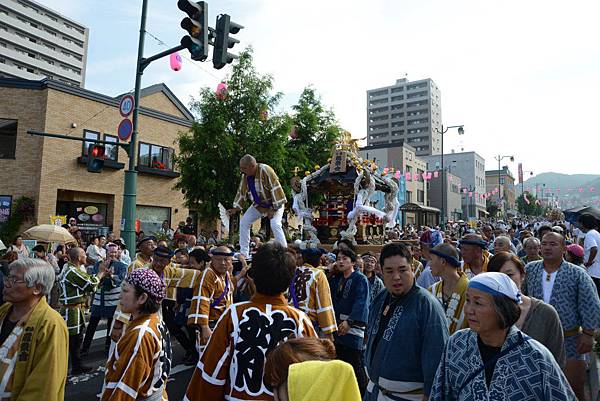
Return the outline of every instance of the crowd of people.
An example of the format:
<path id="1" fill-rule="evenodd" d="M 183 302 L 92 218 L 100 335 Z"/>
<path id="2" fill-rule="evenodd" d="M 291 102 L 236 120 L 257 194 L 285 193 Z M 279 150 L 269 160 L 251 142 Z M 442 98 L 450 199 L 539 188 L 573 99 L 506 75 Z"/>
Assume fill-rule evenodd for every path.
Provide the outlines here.
<path id="1" fill-rule="evenodd" d="M 182 363 L 195 366 L 184 400 L 342 400 L 346 401 L 449 400 L 585 400 L 586 369 L 600 323 L 600 236 L 595 218 L 583 214 L 577 225 L 522 220 L 481 222 L 474 226 L 454 222 L 442 228 L 405 226 L 391 231 L 386 245 L 362 248 L 349 239 L 338 239 L 330 252 L 309 241 L 281 241 L 281 232 L 268 242 L 251 235 L 249 222 L 263 212 L 273 221 L 274 232 L 280 226 L 279 210 L 251 212 L 240 225 L 249 232 L 240 237 L 243 244 L 227 244 L 201 236 L 162 226 L 161 239 L 151 235 L 138 237 L 135 256 L 127 254 L 124 241 L 113 234 L 95 237 L 85 248 L 83 242 L 36 251 L 36 259 L 24 252 L 18 238 L 3 259 L 4 304 L 0 308 L 0 399 L 63 400 L 69 360 L 73 376 L 93 370 L 84 363 L 100 320 L 107 319 L 106 366 L 100 400 L 165 400 L 173 358 L 171 336 L 186 350 Z M 255 181 L 271 185 L 269 192 L 239 185 L 243 196 L 236 197 L 235 214 L 244 196 L 268 198 L 257 207 L 274 207 L 267 193 L 275 191 L 269 169 L 254 165 L 253 159 L 241 159 L 245 175 L 264 173 L 266 178 Z"/>

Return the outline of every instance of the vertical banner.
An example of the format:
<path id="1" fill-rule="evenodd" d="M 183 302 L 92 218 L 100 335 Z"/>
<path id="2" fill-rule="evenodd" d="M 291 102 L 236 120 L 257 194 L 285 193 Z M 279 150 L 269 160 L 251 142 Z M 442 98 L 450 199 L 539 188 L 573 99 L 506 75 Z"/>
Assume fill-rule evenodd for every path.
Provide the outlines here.
<path id="1" fill-rule="evenodd" d="M 519 163 L 518 166 L 518 182 L 519 184 L 523 183 L 523 174 L 522 163 Z"/>

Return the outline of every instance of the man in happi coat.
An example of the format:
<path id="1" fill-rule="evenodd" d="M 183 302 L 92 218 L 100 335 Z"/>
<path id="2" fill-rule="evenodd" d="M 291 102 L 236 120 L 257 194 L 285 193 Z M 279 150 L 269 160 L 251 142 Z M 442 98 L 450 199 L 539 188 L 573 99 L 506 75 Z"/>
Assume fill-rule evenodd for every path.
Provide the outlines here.
<path id="1" fill-rule="evenodd" d="M 566 247 L 565 239 L 561 234 L 554 232 L 547 232 L 542 239 L 541 246 L 543 260 L 528 263 L 526 267 L 526 279 L 524 285 L 524 291 L 527 295 L 543 300 L 555 308 L 559 316 L 564 332 L 564 342 L 566 357 L 565 375 L 578 398 L 584 401 L 584 391 L 586 372 L 585 354 L 592 351 L 594 339 L 594 331 L 600 329 L 600 302 L 593 281 L 584 269 L 580 267 L 565 261 L 563 257 Z"/>
<path id="2" fill-rule="evenodd" d="M 128 267 L 128 273 L 136 269 L 141 268 L 148 265 L 152 262 L 152 258 L 154 251 L 157 246 L 157 241 L 156 237 L 152 236 L 148 236 L 141 239 L 137 244 L 138 252 L 135 259 Z"/>
<path id="3" fill-rule="evenodd" d="M 66 322 L 69 333 L 69 353 L 71 358 L 73 375 L 89 372 L 94 369 L 81 363 L 81 348 L 85 326 L 84 309 L 87 296 L 94 292 L 107 273 L 104 266 L 99 267 L 98 274 L 94 275 L 88 274 L 84 266 L 87 257 L 85 251 L 81 248 L 75 247 L 68 250 L 69 258 L 69 262 L 58 277 L 59 284 L 61 308 L 60 312 Z"/>
<path id="4" fill-rule="evenodd" d="M 47 304 L 47 298 L 50 294 L 55 278 L 54 270 L 48 263 L 40 259 L 25 258 L 12 262 L 9 266 L 9 275 L 4 278 L 4 303 L 0 308 L 0 400 L 36 401 L 63 401 L 68 367 L 68 332 L 63 318 Z"/>
<path id="5" fill-rule="evenodd" d="M 365 366 L 369 380 L 364 401 L 395 401 L 399 400 L 418 401 L 426 400 L 430 393 L 437 368 L 448 337 L 448 330 L 445 316 L 442 307 L 435 297 L 425 289 L 416 285 L 410 261 L 412 257 L 409 250 L 404 245 L 391 243 L 383 247 L 380 260 L 386 290 L 380 293 L 370 307 L 367 329 L 368 340 L 365 355 Z"/>
<path id="6" fill-rule="evenodd" d="M 220 246 L 211 250 L 211 263 L 202 273 L 200 280 L 200 284 L 195 288 L 188 316 L 188 326 L 196 326 L 200 328 L 200 338 L 196 340 L 196 345 L 199 350 L 206 345 L 218 320 L 225 311 L 233 302 L 233 296 L 235 289 L 235 284 L 230 273 L 232 269 L 232 261 L 234 254 L 230 249 L 225 246 Z"/>
<path id="7" fill-rule="evenodd" d="M 269 401 L 274 400 L 273 389 L 264 382 L 263 375 L 267 353 L 275 348 L 280 342 L 290 338 L 307 337 L 317 337 L 312 325 L 305 313 L 288 305 L 284 293 L 287 289 L 295 271 L 295 258 L 278 242 L 270 242 L 260 248 L 253 257 L 252 267 L 248 272 L 256 287 L 256 293 L 250 301 L 234 304 L 227 309 L 218 322 L 192 376 L 184 400 L 189 401 L 236 400 L 254 400 Z"/>
<path id="8" fill-rule="evenodd" d="M 252 155 L 246 155 L 240 159 L 240 169 L 243 173 L 237 193 L 233 203 L 233 208 L 228 210 L 228 214 L 232 216 L 242 210 L 242 203 L 248 198 L 252 203 L 240 220 L 240 251 L 245 257 L 249 257 L 250 229 L 253 223 L 264 216 L 268 217 L 275 240 L 284 246 L 288 246 L 282 227 L 282 220 L 286 199 L 284 191 L 274 170 L 266 164 L 258 163 Z"/>
<path id="9" fill-rule="evenodd" d="M 487 267 L 490 257 L 490 255 L 487 249 L 488 244 L 480 235 L 474 234 L 468 234 L 459 240 L 459 246 L 463 260 L 462 270 L 466 275 L 469 280 L 478 274 L 487 271 Z"/>
<path id="10" fill-rule="evenodd" d="M 320 268 L 320 260 L 323 253 L 318 249 L 308 248 L 302 250 L 302 256 L 304 263 L 302 266 L 297 267 L 290 287 L 288 299 L 289 304 L 305 312 L 313 323 L 315 330 L 320 331 L 328 338 L 332 340 L 333 338 L 332 334 L 337 330 L 337 326 L 334 312 L 329 284 L 326 275 Z"/>

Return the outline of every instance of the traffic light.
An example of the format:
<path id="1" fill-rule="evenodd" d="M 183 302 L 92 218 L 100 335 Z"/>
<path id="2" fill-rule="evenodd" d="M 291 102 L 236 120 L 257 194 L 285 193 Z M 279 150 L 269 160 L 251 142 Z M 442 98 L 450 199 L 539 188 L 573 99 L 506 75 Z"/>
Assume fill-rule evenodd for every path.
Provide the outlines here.
<path id="1" fill-rule="evenodd" d="M 88 146 L 87 161 L 87 171 L 94 173 L 100 173 L 103 169 L 105 158 L 105 146 L 97 144 L 91 144 Z"/>
<path id="2" fill-rule="evenodd" d="M 208 57 L 209 38 L 208 15 L 208 4 L 204 1 L 194 2 L 190 0 L 178 0 L 178 8 L 187 13 L 188 17 L 184 18 L 181 22 L 181 27 L 188 32 L 188 36 L 184 36 L 181 40 L 180 44 L 190 51 L 192 60 L 199 61 L 205 61 Z"/>
<path id="3" fill-rule="evenodd" d="M 222 14 L 217 17 L 216 24 L 216 35 L 214 43 L 213 58 L 213 65 L 215 69 L 220 69 L 234 60 L 238 56 L 227 52 L 228 48 L 233 48 L 240 41 L 229 36 L 231 34 L 236 34 L 244 27 L 230 20 L 230 16 L 226 14 Z"/>

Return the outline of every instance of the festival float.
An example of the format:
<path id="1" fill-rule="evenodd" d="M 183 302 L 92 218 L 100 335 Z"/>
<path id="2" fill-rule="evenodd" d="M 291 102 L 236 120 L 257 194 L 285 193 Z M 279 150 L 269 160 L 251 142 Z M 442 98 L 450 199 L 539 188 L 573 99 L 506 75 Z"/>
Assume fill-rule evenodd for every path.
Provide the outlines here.
<path id="1" fill-rule="evenodd" d="M 398 184 L 387 171 L 380 172 L 377 165 L 371 161 L 362 159 L 358 153 L 357 139 L 352 139 L 350 132 L 345 132 L 340 141 L 333 146 L 331 156 L 327 164 L 322 167 L 318 166 L 314 172 L 306 172 L 303 178 L 296 176 L 291 179 L 291 186 L 294 192 L 292 208 L 298 217 L 301 225 L 302 237 L 309 246 L 318 248 L 322 244 L 332 244 L 341 239 L 347 239 L 356 244 L 369 245 L 368 237 L 381 244 L 385 234 L 385 228 L 394 228 L 399 209 L 398 194 Z M 384 203 L 382 211 L 370 205 L 370 200 L 375 191 L 384 192 Z M 315 204 L 310 204 L 316 200 Z"/>

